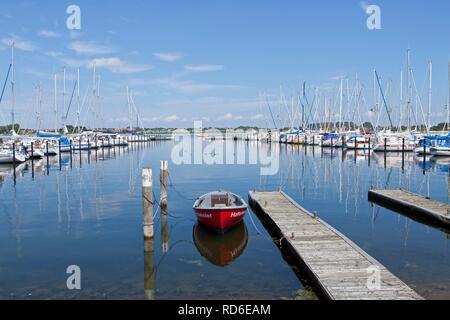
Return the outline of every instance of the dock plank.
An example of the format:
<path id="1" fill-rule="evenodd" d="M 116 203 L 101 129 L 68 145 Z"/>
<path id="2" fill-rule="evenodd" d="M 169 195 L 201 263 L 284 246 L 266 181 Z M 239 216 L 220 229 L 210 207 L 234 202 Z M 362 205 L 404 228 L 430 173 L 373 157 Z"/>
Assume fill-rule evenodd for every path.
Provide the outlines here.
<path id="1" fill-rule="evenodd" d="M 250 191 L 249 196 L 249 203 L 259 215 L 267 219 L 271 226 L 307 270 L 318 289 L 326 298 L 334 300 L 419 300 L 424 299 L 377 261 L 336 230 L 314 215 L 299 205 L 283 192 L 262 192 Z M 369 271 L 370 267 L 376 267 L 380 275 L 380 287 L 375 289 L 368 285 L 374 273 Z"/>

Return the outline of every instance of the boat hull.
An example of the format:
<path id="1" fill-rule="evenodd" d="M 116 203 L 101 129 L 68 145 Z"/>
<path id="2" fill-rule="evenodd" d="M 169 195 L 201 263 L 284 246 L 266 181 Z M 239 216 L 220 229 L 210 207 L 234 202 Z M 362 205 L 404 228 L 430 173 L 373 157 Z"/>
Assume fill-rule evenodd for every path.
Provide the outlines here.
<path id="1" fill-rule="evenodd" d="M 450 157 L 450 147 L 440 147 L 438 148 L 430 148 L 430 151 L 431 155 L 439 157 Z"/>
<path id="2" fill-rule="evenodd" d="M 196 215 L 199 222 L 208 227 L 219 232 L 224 232 L 230 229 L 242 221 L 246 213 L 247 209 L 245 208 L 222 208 L 218 209 L 194 209 Z"/>

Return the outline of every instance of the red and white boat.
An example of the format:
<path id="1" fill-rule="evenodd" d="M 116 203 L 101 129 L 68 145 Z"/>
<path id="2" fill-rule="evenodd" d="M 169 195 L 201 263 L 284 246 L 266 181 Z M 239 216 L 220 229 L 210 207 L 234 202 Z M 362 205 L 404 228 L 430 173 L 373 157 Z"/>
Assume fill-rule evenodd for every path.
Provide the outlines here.
<path id="1" fill-rule="evenodd" d="M 243 199 L 239 196 L 230 192 L 224 191 L 216 191 L 209 193 L 202 196 L 195 202 L 193 208 L 197 216 L 199 222 L 219 232 L 223 233 L 230 229 L 243 220 L 244 217 L 247 210 L 247 205 Z"/>

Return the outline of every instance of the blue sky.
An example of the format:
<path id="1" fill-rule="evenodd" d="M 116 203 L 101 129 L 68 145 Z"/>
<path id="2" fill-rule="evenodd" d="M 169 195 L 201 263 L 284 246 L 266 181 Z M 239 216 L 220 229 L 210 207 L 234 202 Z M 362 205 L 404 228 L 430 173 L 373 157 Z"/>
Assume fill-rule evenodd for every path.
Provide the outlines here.
<path id="1" fill-rule="evenodd" d="M 410 48 L 417 85 L 422 94 L 423 103 L 427 105 L 426 82 L 428 60 L 434 63 L 433 96 L 433 122 L 444 119 L 448 92 L 447 65 L 450 55 L 450 24 L 448 20 L 450 2 L 446 0 L 427 1 L 379 1 L 369 3 L 381 6 L 382 30 L 368 30 L 362 2 L 353 0 L 329 1 L 123 1 L 14 1 L 4 0 L 0 9 L 0 75 L 3 82 L 10 60 L 8 43 L 14 40 L 16 44 L 16 119 L 28 127 L 36 126 L 39 111 L 43 127 L 53 127 L 53 74 L 58 73 L 58 110 L 62 115 L 62 67 L 67 66 L 67 92 L 71 93 L 77 68 L 81 67 L 81 89 L 83 97 L 92 78 L 92 62 L 96 62 L 100 79 L 101 100 L 96 101 L 88 94 L 81 119 L 86 126 L 96 122 L 98 126 L 125 126 L 128 122 L 126 85 L 132 90 L 136 106 L 145 127 L 191 127 L 194 120 L 203 119 L 206 126 L 263 125 L 268 110 L 259 107 L 259 92 L 267 92 L 276 112 L 280 113 L 277 102 L 281 84 L 285 95 L 298 94 L 300 83 L 305 80 L 309 86 L 328 88 L 332 98 L 339 85 L 338 77 L 349 77 L 352 83 L 356 73 L 367 88 L 367 112 L 372 102 L 372 70 L 375 66 L 384 80 L 392 79 L 394 85 L 393 102 L 397 99 L 401 67 L 405 70 L 406 49 Z M 66 8 L 72 4 L 80 5 L 82 16 L 81 31 L 73 32 L 66 29 Z M 11 97 L 9 90 L 0 106 L 0 123 L 10 122 Z M 43 88 L 43 109 L 37 108 L 37 84 Z M 76 106 L 69 113 L 69 123 L 74 123 Z"/>

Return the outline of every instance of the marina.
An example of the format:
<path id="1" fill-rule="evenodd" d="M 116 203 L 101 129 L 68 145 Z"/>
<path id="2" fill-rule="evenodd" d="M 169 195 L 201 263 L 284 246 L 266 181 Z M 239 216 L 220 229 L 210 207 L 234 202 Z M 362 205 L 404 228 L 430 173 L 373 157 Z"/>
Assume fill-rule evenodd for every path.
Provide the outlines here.
<path id="1" fill-rule="evenodd" d="M 244 198 L 249 189 L 269 190 L 281 187 L 296 202 L 301 203 L 334 230 L 339 230 L 338 238 L 342 236 L 380 263 L 389 275 L 394 274 L 394 278 L 424 298 L 446 297 L 442 278 L 447 270 L 447 233 L 439 229 L 429 230 L 425 224 L 372 205 L 367 199 L 368 186 L 398 188 L 426 194 L 433 190 L 436 200 L 447 202 L 447 191 L 440 193 L 429 187 L 448 188 L 449 163 L 427 159 L 425 166 L 411 153 L 405 155 L 392 153 L 377 160 L 374 155 L 339 149 L 332 152 L 313 146 L 292 146 L 274 143 L 270 149 L 280 155 L 281 169 L 278 175 L 260 180 L 258 166 L 227 166 L 226 170 L 220 165 L 192 167 L 170 166 L 166 185 L 167 209 L 159 209 L 159 195 L 163 185 L 158 183 L 157 170 L 160 166 L 160 158 L 168 157 L 175 142 L 152 141 L 145 143 L 131 143 L 126 147 L 108 148 L 50 157 L 14 166 L 1 166 L 0 193 L 3 199 L 2 242 L 7 244 L 1 261 L 8 278 L 3 278 L 1 297 L 68 298 L 66 290 L 57 288 L 58 279 L 50 275 L 60 268 L 60 262 L 49 260 L 44 261 L 32 251 L 48 252 L 49 257 L 64 257 L 61 264 L 69 264 L 75 260 L 92 272 L 82 292 L 70 296 L 85 299 L 118 298 L 142 298 L 142 280 L 152 293 L 146 298 L 161 299 L 172 297 L 200 299 L 210 296 L 244 298 L 308 299 L 327 298 L 308 271 L 286 247 L 280 252 L 276 244 L 280 237 L 267 231 L 251 210 L 242 223 L 221 236 L 198 224 L 190 208 L 195 198 L 213 188 L 233 190 Z M 153 199 L 157 200 L 153 209 L 153 238 L 144 241 L 145 250 L 142 257 L 142 228 L 140 188 L 141 167 L 154 167 Z M 28 279 L 20 280 L 28 265 L 45 266 L 45 282 L 36 278 L 31 286 Z M 265 142 L 223 141 L 249 151 L 271 147 Z M 37 186 L 39 191 L 25 201 L 19 200 L 18 195 Z M 354 292 L 353 299 L 378 299 L 375 293 L 363 294 Z M 306 215 L 287 224 L 308 227 Z M 423 278 L 423 268 L 430 268 L 429 263 L 433 263 L 434 273 Z M 391 299 L 408 297 L 390 292 L 382 297 Z M 106 264 L 110 266 L 108 275 L 98 276 Z M 68 245 L 72 248 L 71 254 L 61 256 Z M 211 185 L 210 175 L 221 179 Z M 124 280 L 114 285 L 111 277 Z M 202 278 L 206 271 L 211 285 Z M 174 278 L 173 269 L 183 270 Z M 243 276 L 249 285 L 240 286 Z M 47 237 L 40 234 L 44 227 L 48 232 Z M 305 244 L 306 252 L 315 243 Z M 241 295 L 236 295 L 235 287 L 240 287 Z M 114 255 L 108 248 L 114 243 Z M 43 291 L 37 289 L 44 286 L 50 289 Z M 125 183 L 110 183 L 117 179 Z M 261 276 L 268 280 L 261 283 Z M 86 244 L 96 242 L 95 247 Z M 91 261 L 90 255 L 98 257 Z"/>
<path id="2" fill-rule="evenodd" d="M 249 3 L 203 1 L 197 5 L 181 1 L 169 6 L 160 2 L 118 1 L 109 5 L 107 14 L 100 4 L 82 0 L 76 5 L 5 1 L 0 10 L 0 271 L 0 300 L 173 300 L 178 306 L 178 316 L 197 313 L 212 318 L 235 300 L 234 315 L 275 314 L 271 302 L 258 306 L 243 301 L 294 301 L 341 300 L 450 300 L 450 67 L 448 43 L 428 36 L 450 33 L 447 22 L 450 3 L 405 2 L 370 4 L 356 0 L 337 4 L 331 1 L 326 5 L 305 1 Z M 218 309 L 205 305 L 218 299 Z M 174 310 L 166 308 L 163 314 L 172 315 Z"/>

